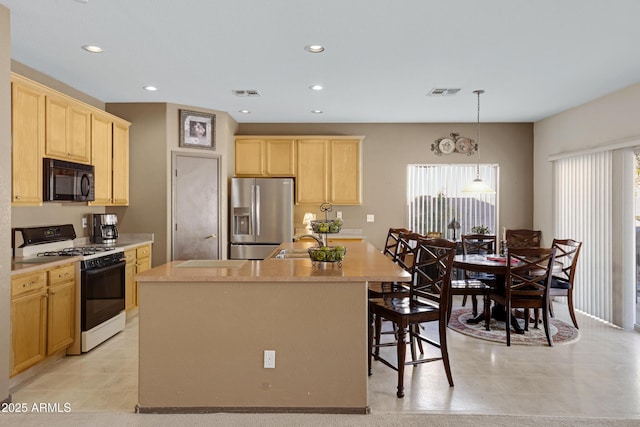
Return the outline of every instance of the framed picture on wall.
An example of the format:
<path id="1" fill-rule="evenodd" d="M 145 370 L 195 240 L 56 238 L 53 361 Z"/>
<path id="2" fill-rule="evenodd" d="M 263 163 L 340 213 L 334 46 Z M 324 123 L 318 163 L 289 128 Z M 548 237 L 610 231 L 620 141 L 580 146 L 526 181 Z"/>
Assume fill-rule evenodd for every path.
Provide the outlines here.
<path id="1" fill-rule="evenodd" d="M 186 110 L 180 110 L 180 131 L 179 146 L 183 147 L 215 150 L 215 115 Z"/>

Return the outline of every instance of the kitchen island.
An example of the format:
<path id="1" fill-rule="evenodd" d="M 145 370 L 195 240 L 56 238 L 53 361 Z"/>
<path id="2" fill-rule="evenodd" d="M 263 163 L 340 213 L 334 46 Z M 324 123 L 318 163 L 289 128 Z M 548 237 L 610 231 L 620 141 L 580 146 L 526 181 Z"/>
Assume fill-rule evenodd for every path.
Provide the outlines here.
<path id="1" fill-rule="evenodd" d="M 347 253 L 341 268 L 331 263 L 313 264 L 310 259 L 297 257 L 259 261 L 174 261 L 135 276 L 139 283 L 139 392 L 138 411 L 147 413 L 224 412 L 297 412 L 364 413 L 368 411 L 367 388 L 367 283 L 371 281 L 408 281 L 411 277 L 368 242 L 345 243 Z M 283 244 L 279 248 L 295 253 L 314 244 L 305 242 Z M 275 368 L 265 368 L 265 350 L 275 351 Z"/>

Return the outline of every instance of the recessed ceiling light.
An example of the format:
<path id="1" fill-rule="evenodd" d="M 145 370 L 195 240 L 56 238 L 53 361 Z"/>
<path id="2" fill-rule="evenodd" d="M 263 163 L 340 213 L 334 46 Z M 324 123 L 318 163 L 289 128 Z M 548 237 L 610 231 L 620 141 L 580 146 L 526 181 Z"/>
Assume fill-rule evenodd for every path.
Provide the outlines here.
<path id="1" fill-rule="evenodd" d="M 323 90 L 323 86 L 318 84 L 315 84 L 309 87 L 311 90 L 318 91 Z"/>
<path id="2" fill-rule="evenodd" d="M 307 45 L 309 46 L 305 46 L 305 50 L 311 53 L 320 53 L 324 51 L 325 49 L 325 47 L 321 45 Z"/>
<path id="3" fill-rule="evenodd" d="M 311 112 L 314 114 L 323 114 L 323 111 L 321 110 L 312 110 Z"/>
<path id="4" fill-rule="evenodd" d="M 146 85 L 148 86 L 143 86 L 143 89 L 149 91 L 157 91 L 158 89 L 157 87 L 150 85 Z"/>
<path id="5" fill-rule="evenodd" d="M 244 114 L 250 114 L 251 112 L 249 110 L 243 109 L 238 111 L 241 113 Z"/>
<path id="6" fill-rule="evenodd" d="M 102 53 L 103 51 L 103 49 L 101 47 L 93 45 L 85 45 L 81 47 L 86 51 L 93 53 Z"/>

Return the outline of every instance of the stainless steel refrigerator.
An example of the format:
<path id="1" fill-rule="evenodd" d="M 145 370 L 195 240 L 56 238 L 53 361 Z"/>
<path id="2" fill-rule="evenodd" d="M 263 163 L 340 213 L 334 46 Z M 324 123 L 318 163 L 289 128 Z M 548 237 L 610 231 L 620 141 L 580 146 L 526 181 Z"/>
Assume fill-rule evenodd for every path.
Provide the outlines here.
<path id="1" fill-rule="evenodd" d="M 264 259 L 279 245 L 284 242 L 291 242 L 293 237 L 293 178 L 232 178 L 230 204 L 230 244 L 229 259 Z"/>

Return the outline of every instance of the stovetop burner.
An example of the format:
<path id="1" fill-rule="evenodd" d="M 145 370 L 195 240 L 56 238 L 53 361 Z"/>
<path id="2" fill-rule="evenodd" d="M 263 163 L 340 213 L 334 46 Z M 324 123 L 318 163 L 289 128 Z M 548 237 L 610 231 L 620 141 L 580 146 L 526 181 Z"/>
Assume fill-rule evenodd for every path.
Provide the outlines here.
<path id="1" fill-rule="evenodd" d="M 36 253 L 38 257 L 55 256 L 85 256 L 94 255 L 103 252 L 107 252 L 115 250 L 115 247 L 97 246 L 79 246 L 75 247 L 70 247 L 55 251 L 48 251 Z"/>

